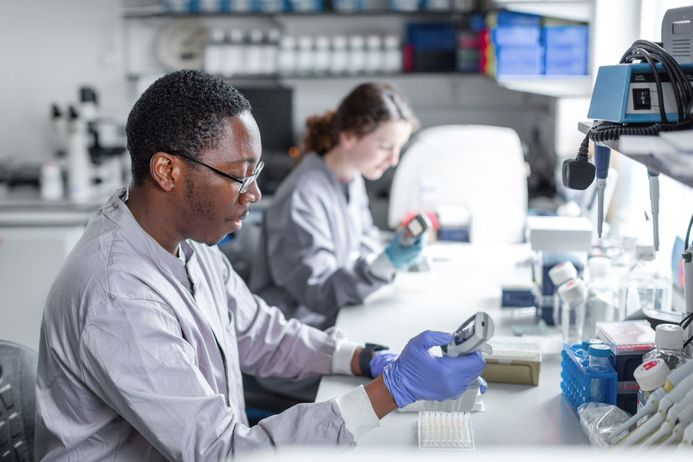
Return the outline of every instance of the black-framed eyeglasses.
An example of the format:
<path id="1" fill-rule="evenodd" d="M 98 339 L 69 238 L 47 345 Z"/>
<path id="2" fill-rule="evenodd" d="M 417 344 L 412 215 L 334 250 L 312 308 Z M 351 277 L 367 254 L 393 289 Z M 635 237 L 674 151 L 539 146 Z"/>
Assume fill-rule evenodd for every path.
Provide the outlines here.
<path id="1" fill-rule="evenodd" d="M 217 174 L 240 184 L 239 189 L 239 193 L 244 194 L 248 189 L 257 179 L 264 167 L 264 161 L 259 161 L 254 171 L 250 176 L 242 177 L 238 177 L 228 174 L 194 158 L 190 154 L 179 151 L 174 152 L 170 151 L 166 151 L 172 154 L 181 157 L 189 161 L 203 166 L 211 170 Z"/>

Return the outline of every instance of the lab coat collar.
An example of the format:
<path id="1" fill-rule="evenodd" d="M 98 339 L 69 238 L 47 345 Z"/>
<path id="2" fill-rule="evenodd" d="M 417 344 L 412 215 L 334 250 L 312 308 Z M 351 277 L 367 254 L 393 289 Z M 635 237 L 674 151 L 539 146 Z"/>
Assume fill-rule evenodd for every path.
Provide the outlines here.
<path id="1" fill-rule="evenodd" d="M 137 252 L 154 260 L 159 268 L 169 273 L 185 286 L 190 288 L 190 284 L 185 266 L 180 258 L 168 252 L 150 235 L 140 225 L 124 202 L 127 196 L 127 187 L 115 192 L 102 208 L 102 212 L 106 218 L 118 225 L 123 232 L 123 236 Z M 192 251 L 192 246 L 185 242 L 186 256 Z"/>
<path id="2" fill-rule="evenodd" d="M 327 175 L 336 191 L 338 191 L 343 198 L 345 184 L 347 189 L 347 197 L 344 198 L 348 208 L 352 201 L 349 199 L 355 197 L 355 188 L 358 188 L 360 184 L 363 180 L 358 172 L 355 174 L 351 181 L 347 183 L 341 182 L 337 176 L 328 167 L 323 157 L 313 153 L 307 155 L 303 162 L 308 162 L 309 166 L 312 164 L 321 169 Z"/>

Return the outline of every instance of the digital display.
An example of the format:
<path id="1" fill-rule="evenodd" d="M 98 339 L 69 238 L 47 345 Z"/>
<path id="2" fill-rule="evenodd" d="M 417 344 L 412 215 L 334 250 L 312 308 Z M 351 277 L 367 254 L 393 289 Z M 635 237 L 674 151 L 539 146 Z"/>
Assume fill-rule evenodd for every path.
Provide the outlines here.
<path id="1" fill-rule="evenodd" d="M 475 326 L 475 316 L 462 325 L 458 329 L 454 334 L 455 343 L 458 345 L 471 338 L 475 331 L 474 324 Z"/>
<path id="2" fill-rule="evenodd" d="M 408 229 L 411 235 L 413 236 L 417 236 L 423 232 L 423 227 L 419 221 L 417 220 L 419 219 L 413 219 L 408 225 Z"/>
<path id="3" fill-rule="evenodd" d="M 691 33 L 692 29 L 691 20 L 683 20 L 681 21 L 677 21 L 673 22 L 672 27 L 672 31 L 674 35 Z"/>

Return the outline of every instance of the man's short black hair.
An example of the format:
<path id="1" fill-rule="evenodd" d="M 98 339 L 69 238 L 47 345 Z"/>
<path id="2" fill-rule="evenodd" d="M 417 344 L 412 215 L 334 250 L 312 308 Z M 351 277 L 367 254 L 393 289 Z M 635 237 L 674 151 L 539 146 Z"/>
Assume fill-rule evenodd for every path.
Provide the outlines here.
<path id="1" fill-rule="evenodd" d="M 185 70 L 171 73 L 157 80 L 143 93 L 130 112 L 126 127 L 127 145 L 132 161 L 132 171 L 134 183 L 141 185 L 150 173 L 150 162 L 152 155 L 158 152 L 184 151 L 196 157 L 200 151 L 217 147 L 227 117 L 233 117 L 251 109 L 249 102 L 240 92 L 217 77 L 199 71 Z"/>

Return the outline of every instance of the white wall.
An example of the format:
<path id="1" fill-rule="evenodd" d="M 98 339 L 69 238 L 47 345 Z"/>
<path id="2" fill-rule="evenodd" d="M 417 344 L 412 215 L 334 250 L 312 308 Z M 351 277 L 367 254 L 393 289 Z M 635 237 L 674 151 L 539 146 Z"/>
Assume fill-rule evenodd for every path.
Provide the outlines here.
<path id="1" fill-rule="evenodd" d="M 77 88 L 82 84 L 93 84 L 100 94 L 105 111 L 120 115 L 124 121 L 134 100 L 134 84 L 126 79 L 126 74 L 134 70 L 132 65 L 146 60 L 148 71 L 166 72 L 157 63 L 153 53 L 151 39 L 155 31 L 167 20 L 122 20 L 121 2 L 114 0 L 24 0 L 3 2 L 0 18 L 0 42 L 4 60 L 0 77 L 0 100 L 4 104 L 0 116 L 0 160 L 9 157 L 19 160 L 42 160 L 50 157 L 49 107 L 52 101 L 63 105 L 77 100 Z M 407 95 L 425 126 L 448 123 L 487 123 L 514 127 L 524 139 L 531 127 L 538 122 L 550 127 L 552 106 L 548 98 L 506 91 L 482 76 L 413 76 L 393 79 L 394 83 Z M 289 81 L 295 88 L 295 130 L 300 134 L 306 116 L 332 107 L 359 81 L 354 79 L 316 80 Z M 339 27 L 349 31 L 383 30 L 383 18 L 372 18 L 344 23 L 345 19 L 335 19 L 331 22 L 302 20 L 285 26 L 288 32 L 318 33 L 331 27 Z M 406 19 L 394 17 L 387 19 L 385 31 Z M 546 136 L 552 144 L 551 134 L 547 132 Z M 217 22 L 225 19 L 211 18 Z"/>
<path id="2" fill-rule="evenodd" d="M 111 111 L 123 112 L 129 104 L 126 98 L 126 83 L 124 77 L 120 12 L 120 2 L 112 0 L 22 0 L 2 2 L 0 16 L 0 55 L 2 59 L 0 78 L 0 100 L 2 104 L 0 115 L 0 160 L 9 156 L 21 161 L 48 158 L 50 154 L 49 107 L 51 102 L 65 104 L 78 100 L 77 89 L 80 84 L 93 84 L 102 97 L 102 105 Z"/>

